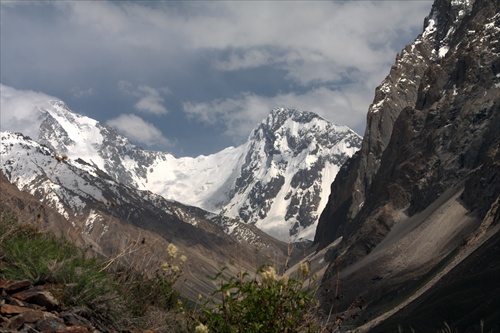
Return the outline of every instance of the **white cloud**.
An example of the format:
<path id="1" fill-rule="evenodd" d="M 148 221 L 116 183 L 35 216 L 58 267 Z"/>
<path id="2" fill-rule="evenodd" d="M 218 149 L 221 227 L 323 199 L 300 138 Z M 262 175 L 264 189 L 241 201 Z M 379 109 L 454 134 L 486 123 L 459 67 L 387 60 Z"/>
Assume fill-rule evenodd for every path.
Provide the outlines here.
<path id="1" fill-rule="evenodd" d="M 137 90 L 138 94 L 141 94 L 140 100 L 135 104 L 135 108 L 140 111 L 147 113 L 150 113 L 159 115 L 168 113 L 167 109 L 162 105 L 164 99 L 161 95 L 160 91 L 154 88 L 144 85 L 139 85 Z"/>
<path id="2" fill-rule="evenodd" d="M 118 89 L 124 93 L 130 95 L 132 95 L 139 98 L 138 102 L 134 104 L 134 108 L 141 112 L 159 115 L 167 114 L 168 110 L 162 105 L 165 101 L 161 94 L 169 94 L 170 90 L 167 88 L 161 88 L 157 89 L 146 85 L 141 84 L 136 88 L 129 82 L 123 80 L 118 82 Z"/>
<path id="3" fill-rule="evenodd" d="M 161 131 L 152 124 L 133 114 L 122 114 L 115 118 L 107 121 L 107 124 L 135 142 L 149 146 L 171 146 L 174 144 L 164 136 Z"/>
<path id="4" fill-rule="evenodd" d="M 219 99 L 208 102 L 200 103 L 184 102 L 183 107 L 190 119 L 211 124 L 217 123 L 226 126 L 225 134 L 233 138 L 234 142 L 240 142 L 246 139 L 251 130 L 263 119 L 269 114 L 270 110 L 276 107 L 294 108 L 299 110 L 315 112 L 331 122 L 348 126 L 362 134 L 364 127 L 364 119 L 368 106 L 371 101 L 363 86 L 353 85 L 341 91 L 321 87 L 302 93 L 284 93 L 269 97 L 261 96 L 251 93 L 245 93 L 233 98 Z"/>
<path id="5" fill-rule="evenodd" d="M 225 11 L 229 14 L 220 18 L 220 23 L 214 24 L 209 33 L 199 34 L 204 38 L 196 38 L 193 31 L 187 39 L 193 41 L 196 48 L 213 48 L 230 51 L 227 56 L 223 56 L 215 61 L 215 67 L 222 70 L 235 70 L 253 68 L 265 65 L 277 65 L 288 72 L 287 77 L 297 83 L 305 85 L 315 82 L 329 82 L 341 80 L 354 68 L 366 74 L 371 74 L 373 70 L 392 62 L 399 49 L 395 49 L 391 41 L 401 34 L 407 34 L 414 29 L 422 26 L 423 17 L 429 8 L 429 2 L 385 2 L 353 1 L 349 2 L 287 2 L 285 7 L 281 2 L 237 3 L 224 3 Z M 193 22 L 192 30 L 196 30 L 197 24 Z M 415 15 L 415 11 L 425 13 L 421 15 Z"/>
<path id="6" fill-rule="evenodd" d="M 314 82 L 322 82 L 340 80 L 354 67 L 364 73 L 371 73 L 374 69 L 393 61 L 393 56 L 401 50 L 394 48 L 392 41 L 422 26 L 424 17 L 428 12 L 432 1 L 366 1 L 272 2 L 189 2 L 151 6 L 138 2 L 87 2 L 69 1 L 55 4 L 67 15 L 68 23 L 76 29 L 85 29 L 90 36 L 101 45 L 112 45 L 113 49 L 105 50 L 120 59 L 129 57 L 133 59 L 145 50 L 154 56 L 157 62 L 150 65 L 179 61 L 179 55 L 206 50 L 223 52 L 215 55 L 213 62 L 214 68 L 229 71 L 259 67 L 265 65 L 277 65 L 287 71 L 289 79 L 304 85 Z M 172 58 L 165 55 L 173 53 L 178 55 Z"/>
<path id="7" fill-rule="evenodd" d="M 173 1 L 153 2 L 131 1 L 56 1 L 31 3 L 2 5 L 2 78 L 9 82 L 30 82 L 67 98 L 67 82 L 71 82 L 73 97 L 92 97 L 78 102 L 81 106 L 106 110 L 108 119 L 115 117 L 118 111 L 108 107 L 116 97 L 110 87 L 117 81 L 120 91 L 128 96 L 131 107 L 119 112 L 164 115 L 170 112 L 169 121 L 185 120 L 174 108 L 184 101 L 184 111 L 193 118 L 198 117 L 201 122 L 226 126 L 226 136 L 243 137 L 275 106 L 295 107 L 318 112 L 329 120 L 347 125 L 362 133 L 368 107 L 373 97 L 375 88 L 388 72 L 403 43 L 409 43 L 421 31 L 424 17 L 428 14 L 433 1 Z M 171 93 L 166 86 L 175 88 L 175 94 Z M 268 81 L 259 86 L 259 79 Z M 157 121 L 167 121 L 165 116 Z M 264 90 L 267 96 L 259 95 Z"/>
<path id="8" fill-rule="evenodd" d="M 1 84 L 0 85 L 0 106 L 1 114 L 0 129 L 3 131 L 20 132 L 34 139 L 38 137 L 42 113 L 40 108 L 51 106 L 47 103 L 51 100 L 58 100 L 58 98 L 39 92 L 28 90 L 20 90 Z"/>

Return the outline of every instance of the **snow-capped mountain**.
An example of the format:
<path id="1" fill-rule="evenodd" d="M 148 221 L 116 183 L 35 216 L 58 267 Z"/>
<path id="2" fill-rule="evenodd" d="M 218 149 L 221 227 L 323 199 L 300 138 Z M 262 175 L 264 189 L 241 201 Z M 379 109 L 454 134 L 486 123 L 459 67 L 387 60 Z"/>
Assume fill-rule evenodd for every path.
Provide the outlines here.
<path id="1" fill-rule="evenodd" d="M 39 109 L 43 115 L 37 141 L 53 148 L 56 152 L 76 158 L 80 158 L 105 171 L 115 180 L 126 185 L 143 190 L 149 190 L 167 198 L 204 208 L 208 207 L 214 210 L 208 203 L 217 189 L 221 187 L 226 177 L 237 162 L 238 150 L 234 148 L 229 148 L 217 154 L 206 157 L 202 156 L 195 158 L 177 158 L 167 153 L 144 150 L 134 145 L 127 139 L 108 126 L 104 125 L 90 118 L 74 113 L 62 101 L 50 101 L 51 107 Z"/>
<path id="2" fill-rule="evenodd" d="M 142 226 L 148 223 L 148 219 L 160 221 L 168 229 L 183 230 L 178 224 L 189 224 L 203 230 L 212 232 L 223 231 L 239 241 L 251 244 L 258 243 L 266 243 L 267 235 L 236 220 L 225 218 L 195 207 L 191 207 L 175 201 L 168 200 L 150 191 L 139 190 L 117 182 L 105 172 L 80 158 L 73 159 L 64 154 L 58 154 L 48 147 L 38 143 L 19 133 L 1 132 L 0 152 L 2 157 L 2 165 L 0 169 L 6 176 L 8 180 L 14 184 L 21 190 L 29 193 L 46 203 L 67 219 L 82 221 L 84 233 L 91 233 L 97 220 L 101 225 L 106 219 L 103 215 L 109 215 Z M 186 232 L 185 238 L 193 232 Z"/>
<path id="3" fill-rule="evenodd" d="M 332 124 L 313 113 L 281 108 L 275 110 L 251 133 L 244 150 L 244 161 L 226 202 L 223 207 L 224 214 L 241 218 L 245 222 L 254 224 L 266 232 L 281 240 L 313 239 L 317 220 L 328 199 L 330 185 L 342 164 L 359 149 L 361 138 L 347 127 Z"/>
<path id="4" fill-rule="evenodd" d="M 22 210 L 29 207 L 23 216 L 30 219 L 24 223 L 35 223 L 42 229 L 54 230 L 60 235 L 78 240 L 81 245 L 107 258 L 125 255 L 135 266 L 147 258 L 153 268 L 161 263 L 166 246 L 173 242 L 191 261 L 185 277 L 187 283 L 181 292 L 185 296 L 194 299 L 200 294 L 209 295 L 215 287 L 205 282 L 206 276 L 216 274 L 220 267 L 236 261 L 240 266 L 252 271 L 264 263 L 263 259 L 269 257 L 285 260 L 286 244 L 276 240 L 254 226 L 205 211 L 199 208 L 168 200 L 149 191 L 139 190 L 117 182 L 105 172 L 81 159 L 57 154 L 50 148 L 19 133 L 1 132 L 0 153 L 2 157 L 0 172 L 3 198 Z M 23 196 L 13 193 L 8 187 L 16 187 L 24 192 Z M 261 256 L 255 255 L 257 245 Z M 6 203 L 2 201 L 2 209 Z M 134 266 L 139 269 L 146 267 Z M 142 247 L 138 244 L 148 244 Z"/>
<path id="5" fill-rule="evenodd" d="M 52 149 L 58 154 L 65 154 L 73 160 L 81 160 L 102 171 L 119 183 L 141 190 L 148 190 L 167 199 L 173 200 L 232 218 L 238 218 L 248 223 L 253 224 L 280 240 L 313 239 L 318 215 L 326 204 L 329 188 L 340 166 L 359 148 L 361 141 L 359 136 L 346 127 L 334 125 L 312 113 L 286 109 L 275 109 L 251 134 L 246 144 L 236 147 L 230 147 L 208 156 L 178 158 L 168 153 L 143 150 L 133 144 L 110 127 L 102 124 L 93 119 L 74 113 L 62 101 L 50 101 L 48 106 L 38 108 L 40 116 L 39 134 L 36 141 Z"/>

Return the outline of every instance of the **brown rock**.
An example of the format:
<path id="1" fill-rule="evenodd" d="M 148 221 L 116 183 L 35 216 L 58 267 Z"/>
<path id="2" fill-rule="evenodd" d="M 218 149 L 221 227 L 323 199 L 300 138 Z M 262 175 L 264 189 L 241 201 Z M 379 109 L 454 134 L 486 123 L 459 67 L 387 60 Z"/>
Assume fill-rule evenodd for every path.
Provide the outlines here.
<path id="1" fill-rule="evenodd" d="M 82 326 L 71 326 L 63 329 L 57 330 L 57 332 L 55 333 L 89 333 L 89 331 L 86 327 Z"/>
<path id="2" fill-rule="evenodd" d="M 32 325 L 26 324 L 25 324 L 23 328 L 20 332 L 23 333 L 39 333 Z"/>
<path id="3" fill-rule="evenodd" d="M 58 331 L 59 330 L 66 328 L 66 326 L 60 318 L 52 317 L 48 318 L 47 318 L 37 321 L 36 324 L 35 328 L 40 332 L 45 333 L 53 333 Z"/>
<path id="4" fill-rule="evenodd" d="M 14 314 L 19 314 L 30 310 L 29 308 L 18 306 L 6 304 L 5 304 L 0 307 L 0 313 L 5 315 Z"/>
<path id="5" fill-rule="evenodd" d="M 30 310 L 20 314 L 23 318 L 25 323 L 34 323 L 41 319 L 42 319 L 46 318 L 46 314 L 48 314 L 48 313 L 38 310 Z"/>
<path id="6" fill-rule="evenodd" d="M 69 312 L 64 312 L 59 315 L 64 321 L 67 325 L 72 326 L 82 326 L 89 327 L 89 328 L 93 326 L 91 322 L 88 320 L 77 314 L 67 311 Z"/>
<path id="7" fill-rule="evenodd" d="M 51 311 L 59 307 L 59 303 L 50 292 L 36 289 L 35 287 L 31 289 L 19 292 L 11 296 L 17 299 L 27 302 L 33 303 L 44 307 L 48 310 Z"/>
<path id="8" fill-rule="evenodd" d="M 9 283 L 7 280 L 0 279 L 0 290 L 4 290 L 5 288 Z"/>
<path id="9" fill-rule="evenodd" d="M 7 327 L 10 322 L 11 321 L 7 318 L 1 315 L 0 316 L 0 328 L 3 327 Z"/>
<path id="10" fill-rule="evenodd" d="M 30 281 L 26 280 L 21 280 L 23 281 L 16 281 L 8 283 L 4 288 L 4 289 L 8 294 L 12 294 L 20 291 L 25 290 L 31 287 L 32 285 Z"/>
<path id="11" fill-rule="evenodd" d="M 23 326 L 25 322 L 21 315 L 17 315 L 17 316 L 10 318 L 10 320 L 6 328 L 14 330 L 18 330 Z"/>
<path id="12" fill-rule="evenodd" d="M 14 311 L 23 311 L 18 314 L 10 319 L 8 323 L 5 326 L 10 329 L 17 330 L 24 326 L 27 323 L 34 323 L 40 320 L 45 318 L 45 312 L 37 310 L 33 310 L 19 307 L 15 307 Z"/>
<path id="13" fill-rule="evenodd" d="M 30 304 L 26 304 L 19 300 L 14 298 L 10 298 L 8 304 L 21 307 L 30 307 Z"/>

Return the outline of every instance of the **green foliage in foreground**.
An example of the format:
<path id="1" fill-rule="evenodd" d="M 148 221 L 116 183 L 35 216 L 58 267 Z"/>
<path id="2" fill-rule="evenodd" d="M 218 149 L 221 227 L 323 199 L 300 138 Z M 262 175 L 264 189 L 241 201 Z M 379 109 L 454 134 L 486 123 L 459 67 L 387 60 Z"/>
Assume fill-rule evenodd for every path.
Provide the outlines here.
<path id="1" fill-rule="evenodd" d="M 81 308 L 99 330 L 114 331 L 137 328 L 153 328 L 158 332 L 263 332 L 320 332 L 314 316 L 316 305 L 308 264 L 302 263 L 295 279 L 277 275 L 274 267 L 264 267 L 252 279 L 248 273 L 242 273 L 237 278 L 224 276 L 224 269 L 212 279 L 220 286 L 214 293 L 213 298 L 203 303 L 199 309 L 179 309 L 178 296 L 173 286 L 182 273 L 182 266 L 187 259 L 184 255 L 177 258 L 177 249 L 172 243 L 167 247 L 162 265 L 154 272 L 138 272 L 129 267 L 114 267 L 111 260 L 107 261 L 93 257 L 72 243 L 47 233 L 42 233 L 36 227 L 16 222 L 18 218 L 0 209 L 0 278 L 11 280 L 29 280 L 35 284 L 44 284 L 64 306 Z"/>
<path id="2" fill-rule="evenodd" d="M 93 258 L 86 258 L 85 253 L 73 243 L 59 238 L 51 234 L 39 232 L 34 226 L 17 224 L 14 217 L 2 212 L 0 227 L 0 231 L 3 235 L 0 240 L 0 250 L 1 258 L 4 263 L 0 269 L 0 276 L 5 279 L 12 280 L 26 279 L 35 284 L 43 284 L 48 283 L 65 285 L 64 300 L 68 305 L 89 305 L 96 297 L 113 292 L 117 288 L 107 272 L 103 272 L 104 262 Z"/>
<path id="3" fill-rule="evenodd" d="M 277 332 L 319 332 L 318 326 L 313 315 L 316 303 L 314 296 L 314 289 L 309 286 L 305 286 L 305 280 L 310 282 L 308 269 L 303 269 L 300 277 L 296 279 L 277 275 L 274 267 L 268 267 L 260 270 L 255 278 L 249 279 L 249 273 L 243 273 L 237 278 L 223 276 L 223 270 L 213 279 L 220 282 L 220 288 L 213 293 L 221 301 L 216 303 L 212 300 L 205 302 L 202 307 L 202 314 L 200 320 L 203 324 L 197 328 L 200 333 L 207 329 L 211 332 L 229 333 L 234 332 L 260 332 L 265 333 Z M 300 267 L 307 268 L 306 264 Z"/>
<path id="4" fill-rule="evenodd" d="M 173 310 L 177 305 L 177 294 L 172 287 L 180 274 L 163 269 L 151 276 L 142 272 L 137 272 L 128 267 L 116 269 L 103 259 L 91 257 L 73 243 L 48 233 L 43 233 L 35 227 L 17 222 L 17 217 L 0 209 L 0 278 L 11 280 L 30 280 L 34 285 L 43 284 L 66 306 L 82 309 L 92 318 L 95 325 L 113 330 L 118 330 L 124 327 L 131 328 L 135 327 L 164 326 L 166 321 L 170 321 L 170 325 L 180 326 L 176 314 L 165 315 L 165 313 Z M 158 325 L 149 313 L 162 312 L 162 325 Z M 165 331 L 173 332 L 177 331 L 169 326 Z"/>

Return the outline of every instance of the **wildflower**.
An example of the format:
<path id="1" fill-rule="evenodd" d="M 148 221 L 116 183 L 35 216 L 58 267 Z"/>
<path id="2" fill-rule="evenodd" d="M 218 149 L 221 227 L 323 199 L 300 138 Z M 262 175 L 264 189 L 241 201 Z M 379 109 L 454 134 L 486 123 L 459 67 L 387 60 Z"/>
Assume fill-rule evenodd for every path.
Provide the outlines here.
<path id="1" fill-rule="evenodd" d="M 170 258 L 173 259 L 177 256 L 178 249 L 177 248 L 173 243 L 170 243 L 167 248 L 167 252 Z"/>
<path id="2" fill-rule="evenodd" d="M 277 280 L 278 276 L 274 267 L 273 266 L 269 266 L 267 270 L 262 272 L 261 274 L 263 283 L 267 284 L 271 283 L 276 280 Z"/>
<path id="3" fill-rule="evenodd" d="M 284 285 L 288 285 L 289 279 L 290 278 L 286 275 L 283 275 L 281 280 Z"/>
<path id="4" fill-rule="evenodd" d="M 165 273 L 169 268 L 170 266 L 168 262 L 164 262 L 162 265 L 162 269 Z"/>
<path id="5" fill-rule="evenodd" d="M 299 265 L 299 272 L 305 277 L 309 275 L 310 274 L 309 265 L 306 263 L 300 262 Z"/>
<path id="6" fill-rule="evenodd" d="M 207 333 L 209 332 L 208 327 L 200 323 L 195 329 L 195 333 Z"/>
<path id="7" fill-rule="evenodd" d="M 180 271 L 179 266 L 175 265 L 171 266 L 171 270 L 174 274 L 175 273 Z"/>
<path id="8" fill-rule="evenodd" d="M 202 301 L 203 298 L 201 294 L 199 294 L 198 297 L 198 301 Z"/>
<path id="9" fill-rule="evenodd" d="M 181 255 L 179 259 L 181 263 L 185 263 L 187 261 L 187 257 L 185 255 Z"/>

